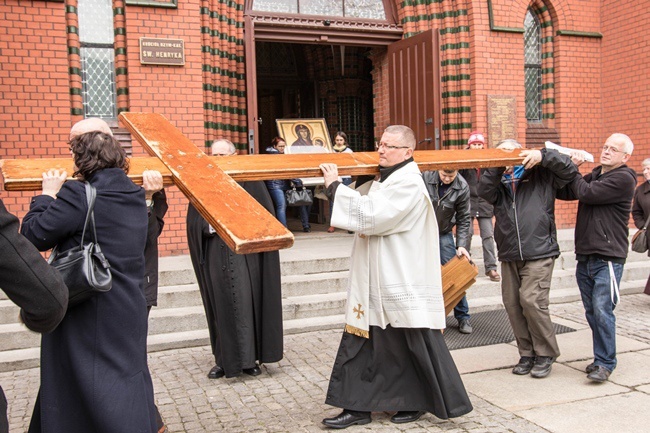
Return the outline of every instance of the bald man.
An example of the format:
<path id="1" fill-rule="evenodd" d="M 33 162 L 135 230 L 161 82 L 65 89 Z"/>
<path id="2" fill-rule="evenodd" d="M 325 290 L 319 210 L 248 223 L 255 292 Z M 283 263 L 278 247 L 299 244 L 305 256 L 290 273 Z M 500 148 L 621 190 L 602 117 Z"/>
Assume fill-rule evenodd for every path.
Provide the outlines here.
<path id="1" fill-rule="evenodd" d="M 81 120 L 73 125 L 70 131 L 70 139 L 83 134 L 90 132 L 95 132 L 97 131 L 105 133 L 112 136 L 113 135 L 112 131 L 110 127 L 103 119 L 97 118 L 89 118 Z"/>

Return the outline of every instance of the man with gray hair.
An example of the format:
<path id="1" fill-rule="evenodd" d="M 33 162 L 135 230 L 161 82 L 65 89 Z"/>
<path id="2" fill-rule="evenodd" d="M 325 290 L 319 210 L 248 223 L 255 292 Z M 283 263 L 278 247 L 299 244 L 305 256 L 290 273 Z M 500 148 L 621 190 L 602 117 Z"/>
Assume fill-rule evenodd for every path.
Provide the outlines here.
<path id="1" fill-rule="evenodd" d="M 628 252 L 628 224 L 631 205 L 637 181 L 635 171 L 626 165 L 633 151 L 634 146 L 631 139 L 625 134 L 615 133 L 606 140 L 600 155 L 600 165 L 584 176 L 579 175 L 557 195 L 559 199 L 579 200 L 575 231 L 576 277 L 585 310 L 586 318 L 592 331 L 594 361 L 586 367 L 587 378 L 595 382 L 606 382 L 617 364 L 615 335 L 616 331 L 614 309 L 619 300 L 619 286 Z M 578 165 L 584 162 L 582 154 L 574 152 L 571 159 Z"/>
<path id="2" fill-rule="evenodd" d="M 480 180 L 478 194 L 494 206 L 495 221 L 495 238 L 502 269 L 502 297 L 516 340 L 520 358 L 512 373 L 540 378 L 548 376 L 554 361 L 560 354 L 549 312 L 549 293 L 554 262 L 560 253 L 556 232 L 554 209 L 556 191 L 574 179 L 579 171 L 568 156 L 559 154 L 556 150 L 521 150 L 519 155 L 524 157 L 523 165 L 486 169 Z M 514 140 L 505 140 L 497 148 L 509 151 L 519 150 L 522 146 Z"/>
<path id="3" fill-rule="evenodd" d="M 190 203 L 187 216 L 187 236 L 190 253 L 205 311 L 215 365 L 209 370 L 208 379 L 239 376 L 243 373 L 253 376 L 261 374 L 260 364 L 280 361 L 283 356 L 283 335 L 279 251 L 249 254 L 235 254 L 217 234 L 213 228 Z M 263 181 L 240 182 L 243 188 L 274 216 L 274 205 Z M 211 145 L 212 156 L 229 157 L 236 155 L 236 148 L 232 142 L 220 138 Z"/>
<path id="4" fill-rule="evenodd" d="M 331 223 L 335 227 L 356 232 L 352 251 L 344 331 L 330 380 L 326 403 L 344 409 L 338 416 L 322 420 L 327 427 L 339 429 L 371 422 L 371 412 L 396 411 L 391 418 L 392 423 L 405 423 L 417 420 L 427 411 L 442 419 L 460 416 L 473 409 L 441 332 L 445 325 L 437 221 L 427 189 L 413 156 L 416 140 L 412 130 L 406 126 L 394 125 L 386 129 L 377 148 L 379 159 L 379 176 L 375 179 L 359 179 L 355 191 L 338 181 L 338 167 L 334 164 L 321 164 L 327 196 L 334 202 Z"/>

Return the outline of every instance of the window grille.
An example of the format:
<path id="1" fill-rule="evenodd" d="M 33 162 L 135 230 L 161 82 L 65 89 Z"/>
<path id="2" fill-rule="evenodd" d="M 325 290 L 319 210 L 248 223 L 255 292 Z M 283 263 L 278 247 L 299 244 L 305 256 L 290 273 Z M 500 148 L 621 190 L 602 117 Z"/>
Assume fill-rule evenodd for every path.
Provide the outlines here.
<path id="1" fill-rule="evenodd" d="M 82 94 L 85 117 L 116 118 L 117 114 L 114 49 L 114 33 L 112 0 L 79 0 L 78 8 L 79 28 L 79 35 L 81 46 L 80 52 L 82 71 Z"/>
<path id="2" fill-rule="evenodd" d="M 524 23 L 524 47 L 525 89 L 526 117 L 529 122 L 541 122 L 542 118 L 542 67 L 541 44 L 541 25 L 537 16 L 528 9 Z"/>
<path id="3" fill-rule="evenodd" d="M 307 15 L 336 16 L 355 18 L 377 19 L 384 20 L 386 17 L 382 0 L 254 0 L 252 9 L 256 11 L 301 14 Z"/>

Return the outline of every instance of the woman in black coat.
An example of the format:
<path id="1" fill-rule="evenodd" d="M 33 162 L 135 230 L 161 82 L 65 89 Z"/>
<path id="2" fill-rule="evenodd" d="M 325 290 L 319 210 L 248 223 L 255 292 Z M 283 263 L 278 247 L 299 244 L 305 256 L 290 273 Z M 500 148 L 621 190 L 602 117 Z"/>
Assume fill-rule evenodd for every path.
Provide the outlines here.
<path id="1" fill-rule="evenodd" d="M 635 226 L 639 229 L 643 228 L 650 215 L 650 158 L 646 158 L 642 163 L 643 170 L 643 174 L 645 181 L 636 188 L 633 201 L 632 214 Z M 650 295 L 650 275 L 646 284 L 644 293 Z M 650 237 L 647 237 L 649 243 L 650 245 Z M 648 254 L 650 256 L 650 248 Z"/>
<path id="2" fill-rule="evenodd" d="M 112 289 L 69 309 L 60 325 L 51 333 L 43 335 L 41 349 L 41 385 L 28 432 L 70 433 L 75 432 L 156 432 L 153 386 L 147 364 L 146 342 L 147 332 L 147 311 L 143 287 L 145 238 L 147 234 L 147 212 L 143 190 L 127 177 L 128 161 L 118 142 L 110 135 L 100 132 L 90 132 L 73 138 L 70 145 L 75 165 L 75 177 L 88 182 L 96 188 L 97 196 L 94 211 L 98 242 L 110 264 L 113 278 Z M 43 175 L 43 194 L 33 198 L 21 231 L 39 250 L 44 251 L 57 245 L 62 252 L 79 244 L 87 210 L 84 183 L 79 181 L 64 182 L 67 175 L 55 169 Z"/>

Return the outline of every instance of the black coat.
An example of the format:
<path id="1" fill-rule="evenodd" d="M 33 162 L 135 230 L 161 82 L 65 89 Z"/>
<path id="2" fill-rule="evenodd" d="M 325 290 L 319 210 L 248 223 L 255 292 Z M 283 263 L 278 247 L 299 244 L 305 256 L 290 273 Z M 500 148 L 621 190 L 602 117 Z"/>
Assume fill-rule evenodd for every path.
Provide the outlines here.
<path id="1" fill-rule="evenodd" d="M 469 243 L 469 237 L 471 220 L 470 209 L 470 191 L 466 181 L 461 176 L 457 176 L 448 188 L 443 197 L 439 197 L 438 187 L 441 182 L 438 171 L 427 171 L 423 173 L 423 179 L 433 205 L 440 234 L 445 234 L 450 232 L 456 225 L 456 243 L 457 247 L 463 247 Z"/>
<path id="2" fill-rule="evenodd" d="M 148 223 L 147 236 L 144 253 L 145 255 L 145 266 L 144 289 L 145 296 L 148 307 L 157 305 L 158 289 L 158 238 L 164 227 L 164 217 L 168 208 L 164 189 L 153 194 L 152 198 L 153 204 L 153 209 L 148 215 Z"/>
<path id="3" fill-rule="evenodd" d="M 0 198 L 0 287 L 14 303 L 21 308 L 20 314 L 23 321 L 29 329 L 38 332 L 50 332 L 58 325 L 63 318 L 66 311 L 68 299 L 68 290 L 58 272 L 46 262 L 35 247 L 23 236 L 18 233 L 19 225 L 18 219 L 9 213 Z M 0 387 L 0 432 L 8 432 L 7 402 L 3 391 Z"/>
<path id="4" fill-rule="evenodd" d="M 480 176 L 483 170 L 471 168 L 473 169 L 464 169 L 459 171 L 459 174 L 464 178 L 468 185 L 470 190 L 470 213 L 473 218 L 492 218 L 494 214 L 493 206 L 478 195 L 478 187 Z"/>
<path id="5" fill-rule="evenodd" d="M 627 257 L 629 245 L 628 237 L 629 233 L 628 225 L 632 201 L 636 185 L 636 172 L 624 165 L 615 169 L 602 174 L 602 166 L 597 167 L 590 173 L 583 177 L 579 176 L 557 195 L 560 199 L 579 200 L 575 231 L 575 250 L 577 255 L 582 256 L 594 255 L 609 260 L 624 262 Z"/>
<path id="6" fill-rule="evenodd" d="M 511 184 L 503 181 L 502 176 L 505 171 L 505 167 L 486 169 L 482 174 L 479 184 L 479 195 L 489 202 L 493 204 L 496 218 L 494 236 L 497 245 L 499 260 L 508 262 L 540 259 L 559 256 L 560 251 L 557 239 L 554 210 L 556 191 L 570 182 L 579 172 L 568 156 L 559 154 L 558 151 L 542 149 L 542 160 L 540 164 L 524 172 L 515 192 L 512 191 Z"/>
<path id="7" fill-rule="evenodd" d="M 256 360 L 262 363 L 277 362 L 283 358 L 283 335 L 279 251 L 239 255 L 230 250 L 223 240 L 210 230 L 209 225 L 191 204 L 187 216 L 187 234 L 190 253 L 204 305 L 215 362 L 224 369 L 226 377 L 238 376 L 245 369 L 253 367 Z M 241 182 L 242 187 L 270 212 L 274 214 L 272 201 L 263 182 Z"/>
<path id="8" fill-rule="evenodd" d="M 121 169 L 111 168 L 102 170 L 92 175 L 88 181 L 97 188 L 97 197 L 94 211 L 98 241 L 111 266 L 113 281 L 112 289 L 69 310 L 61 323 L 52 333 L 43 335 L 41 347 L 41 385 L 29 431 L 61 433 L 114 432 L 157 432 L 153 396 L 153 388 L 147 364 L 146 340 L 147 336 L 147 312 L 142 283 L 144 274 L 144 248 L 147 229 L 147 213 L 143 189 L 132 182 Z M 72 181 L 64 184 L 55 199 L 45 195 L 36 196 L 32 201 L 30 210 L 24 219 L 21 232 L 43 252 L 57 245 L 63 251 L 79 243 L 87 209 L 85 189 L 82 182 Z"/>

